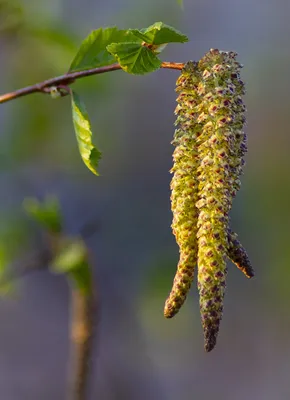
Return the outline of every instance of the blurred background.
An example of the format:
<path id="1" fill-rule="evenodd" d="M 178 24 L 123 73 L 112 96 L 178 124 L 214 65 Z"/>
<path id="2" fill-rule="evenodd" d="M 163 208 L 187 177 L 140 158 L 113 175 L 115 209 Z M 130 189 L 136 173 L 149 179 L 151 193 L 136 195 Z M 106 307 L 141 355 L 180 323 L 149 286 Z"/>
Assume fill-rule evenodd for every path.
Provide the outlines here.
<path id="1" fill-rule="evenodd" d="M 184 12 L 174 0 L 123 1 L 63 0 L 40 1 L 36 0 L 0 0 L 0 94 L 4 93 L 66 72 L 83 38 L 94 28 L 116 25 L 121 28 L 142 28 L 161 20 L 189 35 L 190 43 L 169 46 L 162 55 L 163 60 L 181 62 L 200 59 L 209 48 L 237 51 L 244 66 L 242 76 L 247 85 L 248 151 L 242 187 L 233 205 L 232 224 L 247 249 L 257 275 L 249 281 L 233 265 L 229 265 L 228 283 L 222 324 L 216 349 L 208 354 L 204 353 L 196 284 L 180 313 L 172 321 L 163 318 L 163 306 L 170 289 L 178 258 L 178 250 L 170 230 L 171 218 L 169 191 L 174 116 L 176 71 L 163 70 L 144 76 L 130 76 L 121 71 L 82 79 L 73 85 L 85 100 L 91 119 L 96 142 L 103 152 L 99 177 L 95 177 L 83 164 L 79 156 L 71 119 L 69 98 L 53 100 L 48 96 L 36 94 L 0 105 L 0 218 L 0 245 L 20 263 L 41 245 L 40 232 L 24 215 L 22 204 L 24 197 L 54 194 L 59 197 L 64 215 L 66 233 L 76 233 L 88 221 L 95 221 L 99 229 L 87 242 L 94 255 L 94 269 L 101 302 L 101 320 L 90 389 L 91 399 L 114 400 L 203 400 L 290 399 L 290 312 L 290 249 L 289 240 L 290 218 L 290 130 L 289 126 L 290 94 L 289 64 L 290 60 L 290 3 L 286 0 L 194 0 L 184 0 Z M 68 353 L 69 291 L 64 278 L 44 272 L 37 272 L 16 283 L 11 294 L 0 300 L 0 397 L 4 400 L 62 400 L 65 395 Z"/>

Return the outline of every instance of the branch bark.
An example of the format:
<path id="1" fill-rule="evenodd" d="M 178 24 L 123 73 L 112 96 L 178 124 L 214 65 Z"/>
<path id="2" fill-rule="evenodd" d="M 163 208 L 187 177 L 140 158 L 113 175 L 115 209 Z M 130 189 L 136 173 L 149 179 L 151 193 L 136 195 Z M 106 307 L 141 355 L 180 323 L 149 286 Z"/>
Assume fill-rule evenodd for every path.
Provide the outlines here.
<path id="1" fill-rule="evenodd" d="M 69 73 L 56 77 L 49 79 L 39 83 L 4 94 L 0 96 L 0 103 L 4 103 L 15 99 L 21 97 L 35 93 L 50 93 L 51 87 L 67 86 L 71 84 L 76 80 L 81 78 L 113 71 L 120 70 L 123 68 L 117 63 L 107 66 L 101 67 L 80 71 Z M 161 64 L 161 68 L 167 69 L 171 69 L 180 70 L 184 67 L 184 63 L 164 62 Z"/>

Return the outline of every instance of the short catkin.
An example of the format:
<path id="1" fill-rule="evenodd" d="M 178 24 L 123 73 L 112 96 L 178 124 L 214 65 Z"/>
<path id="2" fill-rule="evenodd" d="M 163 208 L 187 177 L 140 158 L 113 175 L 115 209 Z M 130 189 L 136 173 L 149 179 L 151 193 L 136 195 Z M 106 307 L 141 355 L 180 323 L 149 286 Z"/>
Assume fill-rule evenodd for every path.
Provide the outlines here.
<path id="1" fill-rule="evenodd" d="M 229 245 L 227 254 L 229 259 L 244 273 L 247 278 L 251 278 L 254 277 L 254 271 L 250 260 L 246 251 L 238 239 L 238 238 L 237 234 L 236 234 L 230 230 L 228 232 L 228 239 Z"/>
<path id="2" fill-rule="evenodd" d="M 198 211 L 196 207 L 196 203 L 198 199 L 198 185 L 197 180 L 198 154 L 196 146 L 196 140 L 198 133 L 196 119 L 197 113 L 193 111 L 198 103 L 197 89 L 199 81 L 198 72 L 196 63 L 188 63 L 177 80 L 176 92 L 179 94 L 177 100 L 178 104 L 175 111 L 177 117 L 176 124 L 178 127 L 175 132 L 174 139 L 172 143 L 175 147 L 173 158 L 174 164 L 171 170 L 173 177 L 171 183 L 171 207 L 173 215 L 172 229 L 179 247 L 180 257 L 171 292 L 165 304 L 164 313 L 165 317 L 170 318 L 177 313 L 184 302 L 192 282 L 197 261 L 197 225 Z"/>

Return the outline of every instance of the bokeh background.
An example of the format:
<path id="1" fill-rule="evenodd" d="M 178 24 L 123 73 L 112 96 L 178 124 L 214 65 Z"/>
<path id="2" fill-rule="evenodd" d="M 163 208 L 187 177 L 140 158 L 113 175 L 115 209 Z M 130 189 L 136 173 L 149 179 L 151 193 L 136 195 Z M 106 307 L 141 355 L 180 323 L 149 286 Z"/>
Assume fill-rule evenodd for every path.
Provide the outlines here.
<path id="1" fill-rule="evenodd" d="M 231 222 L 246 247 L 256 271 L 256 278 L 248 280 L 230 264 L 223 320 L 216 349 L 210 354 L 204 353 L 196 284 L 181 312 L 172 320 L 165 320 L 162 313 L 164 301 L 170 289 L 178 257 L 178 250 L 170 230 L 171 218 L 169 189 L 175 100 L 174 88 L 178 72 L 163 70 L 142 77 L 130 76 L 121 71 L 83 79 L 73 85 L 85 100 L 90 114 L 96 141 L 103 152 L 100 177 L 93 176 L 82 163 L 79 156 L 71 120 L 69 99 L 52 100 L 49 96 L 35 94 L 0 106 L 0 243 L 19 263 L 41 246 L 40 231 L 23 215 L 22 204 L 24 197 L 54 194 L 59 197 L 64 215 L 66 233 L 76 233 L 88 221 L 95 221 L 99 229 L 87 242 L 94 255 L 94 267 L 101 303 L 101 320 L 91 380 L 91 399 L 114 400 L 206 400 L 214 398 L 218 400 L 282 400 L 290 398 L 290 292 L 289 288 L 290 276 L 290 156 L 290 79 L 289 75 L 290 53 L 290 3 L 286 0 L 184 0 L 184 12 L 174 0 L 123 1 L 63 0 L 0 0 L 0 94 L 65 72 L 82 40 L 94 28 L 116 25 L 121 28 L 142 28 L 161 20 L 189 35 L 190 43 L 170 46 L 162 53 L 163 60 L 182 62 L 192 59 L 197 60 L 211 47 L 237 51 L 244 66 L 242 75 L 247 87 L 247 127 L 249 152 L 241 189 L 234 203 Z M 0 300 L 0 397 L 4 400 L 64 400 L 68 357 L 69 290 L 64 278 L 39 271 L 16 283 L 12 293 Z"/>

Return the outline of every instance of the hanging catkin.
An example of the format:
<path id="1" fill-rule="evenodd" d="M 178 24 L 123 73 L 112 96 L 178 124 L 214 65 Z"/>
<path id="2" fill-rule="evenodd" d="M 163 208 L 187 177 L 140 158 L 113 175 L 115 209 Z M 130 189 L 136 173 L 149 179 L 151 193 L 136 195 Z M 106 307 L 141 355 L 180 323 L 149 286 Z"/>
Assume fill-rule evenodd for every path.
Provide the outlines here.
<path id="1" fill-rule="evenodd" d="M 178 104 L 176 108 L 178 130 L 176 129 L 173 143 L 175 147 L 173 158 L 174 164 L 171 170 L 174 174 L 171 183 L 171 206 L 173 214 L 172 229 L 179 247 L 180 257 L 171 293 L 166 301 L 164 313 L 167 318 L 174 317 L 184 302 L 191 285 L 196 264 L 198 268 L 198 285 L 200 301 L 200 309 L 205 341 L 205 351 L 211 351 L 215 346 L 222 314 L 227 272 L 226 257 L 230 258 L 248 277 L 254 276 L 253 270 L 246 252 L 234 233 L 229 228 L 229 213 L 234 198 L 240 187 L 240 177 L 244 162 L 243 157 L 246 151 L 246 137 L 243 129 L 245 121 L 245 107 L 241 97 L 244 93 L 244 85 L 240 78 L 240 65 L 236 60 L 236 53 L 212 49 L 197 63 L 188 61 L 177 80 Z"/>
<path id="2" fill-rule="evenodd" d="M 173 158 L 174 164 L 171 170 L 173 177 L 171 183 L 171 207 L 173 214 L 172 230 L 179 248 L 180 257 L 171 293 L 166 301 L 164 312 L 165 317 L 170 318 L 174 316 L 179 310 L 185 300 L 193 279 L 194 271 L 197 261 L 197 225 L 198 211 L 196 207 L 196 203 L 198 198 L 198 185 L 197 178 L 198 156 L 196 144 L 196 140 L 198 133 L 198 125 L 196 121 L 196 113 L 194 110 L 199 101 L 197 91 L 199 79 L 196 63 L 188 63 L 177 80 L 177 84 L 176 91 L 179 95 L 177 99 L 178 104 L 175 111 L 177 117 L 176 124 L 178 127 L 175 132 L 173 143 L 175 147 Z"/>
<path id="3" fill-rule="evenodd" d="M 236 53 L 227 53 L 216 50 L 211 50 L 199 61 L 199 69 L 202 75 L 202 80 L 199 85 L 199 93 L 202 97 L 200 104 L 200 112 L 199 119 L 202 124 L 202 132 L 198 140 L 199 144 L 198 149 L 200 164 L 198 169 L 199 191 L 199 200 L 196 206 L 199 208 L 198 227 L 198 285 L 200 297 L 200 308 L 205 340 L 205 351 L 211 351 L 215 345 L 223 310 L 223 301 L 226 283 L 226 256 L 229 245 L 228 238 L 229 214 L 233 198 L 239 187 L 239 182 L 237 178 L 241 171 L 242 160 L 240 152 L 240 131 L 244 122 L 244 107 L 239 107 L 242 84 L 239 77 L 240 64 L 236 62 Z"/>

